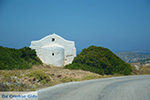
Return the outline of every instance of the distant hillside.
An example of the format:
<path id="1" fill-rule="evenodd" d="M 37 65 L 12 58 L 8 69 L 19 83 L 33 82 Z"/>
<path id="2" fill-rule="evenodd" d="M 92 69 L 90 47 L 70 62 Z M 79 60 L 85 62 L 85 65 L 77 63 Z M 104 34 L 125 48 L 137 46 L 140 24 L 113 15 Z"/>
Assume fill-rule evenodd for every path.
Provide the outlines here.
<path id="1" fill-rule="evenodd" d="M 75 58 L 72 64 L 66 66 L 66 68 L 71 69 L 80 69 L 93 72 L 100 74 L 122 74 L 127 75 L 131 73 L 131 67 L 130 65 L 126 63 L 117 56 L 112 52 L 109 49 L 101 47 L 91 46 L 86 49 L 83 49 L 80 54 L 76 57 Z"/>
<path id="2" fill-rule="evenodd" d="M 26 47 L 25 47 L 21 49 L 16 49 L 4 47 L 0 46 L 0 70 L 5 69 L 27 69 L 31 68 L 32 65 L 36 64 L 40 64 L 42 63 L 38 58 L 36 55 L 35 50 L 31 50 L 30 48 Z"/>
<path id="3" fill-rule="evenodd" d="M 143 60 L 150 58 L 150 54 L 144 54 L 132 52 L 120 52 L 115 54 L 120 57 L 120 58 L 126 62 L 132 63 L 135 62 Z"/>

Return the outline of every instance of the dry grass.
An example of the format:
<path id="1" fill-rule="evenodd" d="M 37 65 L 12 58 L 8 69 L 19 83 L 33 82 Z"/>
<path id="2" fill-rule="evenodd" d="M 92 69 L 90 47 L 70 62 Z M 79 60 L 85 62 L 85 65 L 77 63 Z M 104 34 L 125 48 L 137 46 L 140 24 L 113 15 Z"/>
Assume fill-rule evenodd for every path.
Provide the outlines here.
<path id="1" fill-rule="evenodd" d="M 150 66 L 141 65 L 138 63 L 134 63 L 136 64 L 132 64 L 132 74 L 135 75 L 149 75 L 150 73 Z M 138 65 L 139 66 L 139 70 L 137 70 L 134 66 L 134 65 Z"/>
<path id="2" fill-rule="evenodd" d="M 70 82 L 75 81 L 79 81 L 95 79 L 104 78 L 112 77 L 112 75 L 104 75 L 104 76 L 94 73 L 88 71 L 76 70 L 72 70 L 66 69 L 63 67 L 58 67 L 50 66 L 44 65 L 46 66 L 40 65 L 36 66 L 33 66 L 32 69 L 20 70 L 0 70 L 0 91 L 31 91 L 51 86 L 62 83 Z M 44 72 L 50 79 L 51 80 L 47 82 L 46 83 L 44 79 L 39 81 L 39 78 L 37 78 L 37 76 L 31 75 L 30 75 L 31 73 L 39 71 Z M 42 78 L 45 76 L 38 76 L 40 77 Z M 39 75 L 44 75 L 45 74 L 41 74 Z M 40 74 L 36 74 L 38 75 Z"/>
<path id="3" fill-rule="evenodd" d="M 39 66 L 33 66 L 32 69 L 22 70 L 0 70 L 0 91 L 33 91 L 38 89 L 47 87 L 62 83 L 70 82 L 75 81 L 79 81 L 95 79 L 105 78 L 114 77 L 123 76 L 118 74 L 114 75 L 101 75 L 87 71 L 79 70 L 72 70 L 66 69 L 63 67 L 46 66 L 42 65 L 37 65 Z M 133 75 L 150 74 L 150 67 L 142 66 L 140 66 L 140 70 L 136 70 L 135 67 L 132 67 L 132 73 Z M 39 71 L 39 70 L 42 72 L 39 77 L 43 78 L 41 81 L 37 76 L 31 75 L 30 75 L 31 73 Z M 42 77 L 47 76 L 51 79 L 48 82 L 44 80 L 45 78 Z M 39 75 L 38 73 L 37 75 Z M 42 76 L 43 74 L 44 76 Z"/>
<path id="4" fill-rule="evenodd" d="M 105 78 L 114 77 L 123 76 L 121 75 L 116 74 L 114 75 L 101 75 L 87 71 L 79 70 L 72 70 L 66 69 L 63 67 L 58 67 L 43 65 L 40 65 L 36 66 L 32 66 L 32 69 L 20 70 L 0 70 L 0 91 L 32 91 L 43 88 L 51 86 L 62 83 L 70 82 L 75 81 L 79 81 L 95 79 Z M 144 66 L 140 66 L 140 70 L 136 70 L 135 67 L 132 67 L 132 74 L 135 75 L 150 74 L 150 67 Z M 45 82 L 45 80 L 40 80 L 39 82 L 39 78 L 36 77 L 38 76 L 31 75 L 33 76 L 29 75 L 34 72 L 39 71 L 46 73 L 40 75 L 45 75 L 49 77 L 51 81 Z M 40 76 L 41 78 L 45 76 Z M 17 86 L 16 84 L 17 82 Z"/>

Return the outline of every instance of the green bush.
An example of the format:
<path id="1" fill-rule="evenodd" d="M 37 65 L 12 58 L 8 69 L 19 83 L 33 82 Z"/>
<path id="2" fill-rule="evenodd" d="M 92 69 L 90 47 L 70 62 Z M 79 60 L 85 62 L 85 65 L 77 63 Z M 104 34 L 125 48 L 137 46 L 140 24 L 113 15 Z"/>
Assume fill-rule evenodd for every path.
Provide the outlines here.
<path id="1" fill-rule="evenodd" d="M 40 64 L 42 63 L 36 55 L 36 54 L 35 50 L 31 50 L 30 48 L 26 47 L 25 47 L 21 49 L 16 49 L 4 47 L 0 46 L 0 70 L 7 69 L 9 70 L 14 69 L 27 69 L 32 68 L 30 67 L 34 64 Z"/>
<path id="2" fill-rule="evenodd" d="M 80 69 L 89 71 L 97 73 L 102 75 L 107 74 L 107 75 L 112 74 L 122 74 L 126 75 L 131 74 L 131 67 L 130 65 L 126 63 L 117 56 L 112 52 L 109 49 L 101 47 L 91 46 L 86 49 L 83 49 L 81 53 L 76 57 L 75 58 L 72 64 L 65 66 L 66 68 L 71 69 Z"/>

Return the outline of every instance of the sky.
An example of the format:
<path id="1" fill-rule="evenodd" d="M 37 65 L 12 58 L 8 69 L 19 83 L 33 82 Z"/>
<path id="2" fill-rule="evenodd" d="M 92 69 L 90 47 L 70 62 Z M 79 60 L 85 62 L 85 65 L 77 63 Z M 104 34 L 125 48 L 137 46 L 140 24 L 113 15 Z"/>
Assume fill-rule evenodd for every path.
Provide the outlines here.
<path id="1" fill-rule="evenodd" d="M 57 34 L 68 40 L 75 41 L 75 45 L 78 51 L 80 51 L 84 48 L 86 48 L 92 45 L 101 46 L 109 49 L 113 51 L 120 51 L 143 50 L 150 50 L 150 0 L 0 0 L 0 45 L 5 47 L 16 48 L 22 48 L 26 46 L 30 46 L 31 41 L 38 40 L 42 38 L 55 32 Z"/>

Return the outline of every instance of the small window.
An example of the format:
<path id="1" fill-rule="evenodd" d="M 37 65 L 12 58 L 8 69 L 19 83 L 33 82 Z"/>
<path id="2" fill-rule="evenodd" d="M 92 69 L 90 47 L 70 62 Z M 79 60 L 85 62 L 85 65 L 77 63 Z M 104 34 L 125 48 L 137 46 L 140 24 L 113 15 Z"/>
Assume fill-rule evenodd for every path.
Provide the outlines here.
<path id="1" fill-rule="evenodd" d="M 54 56 L 54 53 L 52 53 L 52 56 Z"/>
<path id="2" fill-rule="evenodd" d="M 52 38 L 52 42 L 56 41 L 55 40 L 55 38 Z"/>

